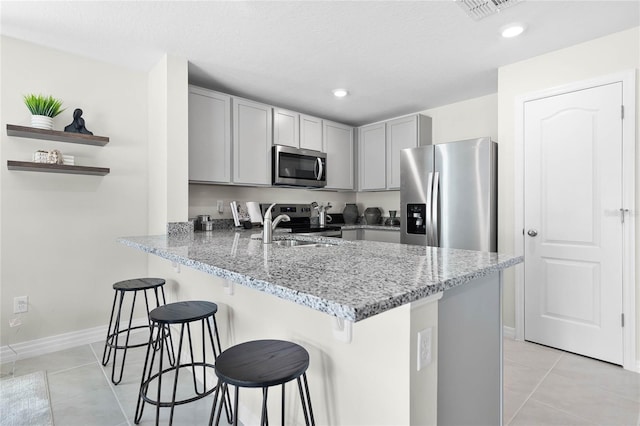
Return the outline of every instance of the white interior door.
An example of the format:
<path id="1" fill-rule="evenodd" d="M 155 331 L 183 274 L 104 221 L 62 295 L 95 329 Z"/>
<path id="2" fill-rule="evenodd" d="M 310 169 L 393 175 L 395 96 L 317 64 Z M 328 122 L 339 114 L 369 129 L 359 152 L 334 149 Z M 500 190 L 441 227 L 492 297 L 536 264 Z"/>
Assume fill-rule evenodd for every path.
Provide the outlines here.
<path id="1" fill-rule="evenodd" d="M 550 346 L 618 364 L 623 364 L 622 293 L 623 226 L 622 197 L 622 83 L 618 82 L 526 102 L 524 108 L 524 158 L 525 304 L 525 339 Z"/>

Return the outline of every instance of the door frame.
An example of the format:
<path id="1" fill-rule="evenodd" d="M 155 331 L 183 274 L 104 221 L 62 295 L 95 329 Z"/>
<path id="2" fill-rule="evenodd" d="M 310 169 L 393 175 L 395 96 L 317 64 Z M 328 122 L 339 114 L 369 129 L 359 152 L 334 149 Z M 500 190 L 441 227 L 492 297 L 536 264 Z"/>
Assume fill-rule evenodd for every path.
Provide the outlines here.
<path id="1" fill-rule="evenodd" d="M 622 81 L 623 93 L 624 116 L 622 132 L 623 142 L 622 150 L 623 208 L 629 209 L 623 230 L 623 277 L 622 290 L 623 298 L 622 305 L 625 318 L 623 333 L 623 368 L 640 373 L 640 363 L 636 359 L 636 290 L 635 267 L 635 217 L 638 213 L 635 208 L 635 176 L 636 112 L 636 70 L 630 70 L 537 91 L 516 97 L 514 164 L 514 247 L 516 255 L 524 257 L 524 107 L 526 102 Z M 519 264 L 515 271 L 515 340 L 524 340 L 524 264 Z"/>

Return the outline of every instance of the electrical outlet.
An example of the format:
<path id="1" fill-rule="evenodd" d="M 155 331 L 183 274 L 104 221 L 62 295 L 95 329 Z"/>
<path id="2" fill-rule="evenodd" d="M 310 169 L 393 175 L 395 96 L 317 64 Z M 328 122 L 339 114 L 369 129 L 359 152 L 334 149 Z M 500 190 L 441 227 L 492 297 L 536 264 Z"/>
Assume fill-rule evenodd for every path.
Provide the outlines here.
<path id="1" fill-rule="evenodd" d="M 28 312 L 28 296 L 23 296 L 19 297 L 15 297 L 14 300 L 13 309 L 13 313 L 23 313 Z"/>
<path id="2" fill-rule="evenodd" d="M 430 364 L 432 359 L 431 350 L 431 346 L 432 328 L 428 328 L 418 332 L 417 340 L 417 370 L 419 371 Z"/>
<path id="3" fill-rule="evenodd" d="M 224 213 L 224 204 L 223 200 L 217 200 L 217 210 L 220 214 Z"/>

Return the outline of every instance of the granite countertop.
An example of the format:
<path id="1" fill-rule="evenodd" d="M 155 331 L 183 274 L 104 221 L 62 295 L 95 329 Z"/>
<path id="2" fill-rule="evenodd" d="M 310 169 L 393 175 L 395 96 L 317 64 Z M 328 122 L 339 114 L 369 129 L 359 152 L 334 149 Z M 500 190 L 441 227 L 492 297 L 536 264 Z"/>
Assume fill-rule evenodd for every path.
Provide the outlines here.
<path id="1" fill-rule="evenodd" d="M 522 262 L 523 257 L 501 254 L 368 241 L 349 241 L 333 238 L 274 235 L 274 239 L 296 239 L 327 242 L 335 244 L 329 247 L 287 247 L 263 244 L 255 230 L 238 231 L 221 230 L 209 232 L 199 232 L 183 235 L 172 235 L 124 237 L 117 240 L 123 244 L 166 259 L 311 308 L 349 321 L 359 321 L 401 305 L 421 299 Z"/>

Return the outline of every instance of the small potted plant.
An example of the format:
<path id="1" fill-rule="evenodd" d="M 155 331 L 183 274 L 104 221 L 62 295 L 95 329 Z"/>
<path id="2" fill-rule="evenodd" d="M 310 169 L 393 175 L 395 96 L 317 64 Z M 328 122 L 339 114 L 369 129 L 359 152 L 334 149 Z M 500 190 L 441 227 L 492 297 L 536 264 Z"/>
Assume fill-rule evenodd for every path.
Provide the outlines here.
<path id="1" fill-rule="evenodd" d="M 51 96 L 47 96 L 31 94 L 24 96 L 24 103 L 32 114 L 31 123 L 31 127 L 42 129 L 53 130 L 53 118 L 65 110 L 61 108 L 63 102 Z"/>

